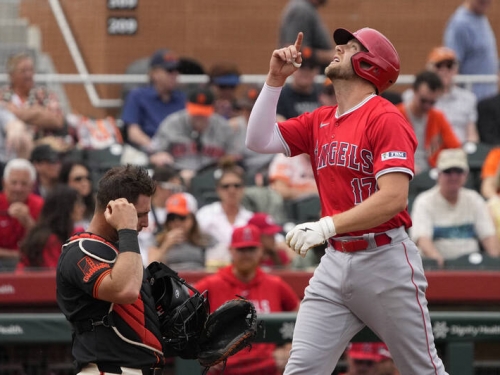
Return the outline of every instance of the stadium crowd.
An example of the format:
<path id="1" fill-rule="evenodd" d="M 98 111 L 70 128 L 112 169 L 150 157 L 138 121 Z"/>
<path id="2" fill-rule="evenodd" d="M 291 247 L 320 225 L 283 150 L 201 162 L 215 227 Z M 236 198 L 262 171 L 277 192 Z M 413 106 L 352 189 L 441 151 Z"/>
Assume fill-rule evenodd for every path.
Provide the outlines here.
<path id="1" fill-rule="evenodd" d="M 0 272 L 23 272 L 56 266 L 61 246 L 71 234 L 86 230 L 94 210 L 94 195 L 100 175 L 115 164 L 138 163 L 147 167 L 157 184 L 149 217 L 149 226 L 139 234 L 144 267 L 153 261 L 162 261 L 176 270 L 199 270 L 227 272 L 238 265 L 238 257 L 255 250 L 258 260 L 253 266 L 260 273 L 275 269 L 314 270 L 325 247 L 314 248 L 305 258 L 298 257 L 285 243 L 284 236 L 290 224 L 316 220 L 321 217 L 313 171 L 306 156 L 288 158 L 281 154 L 261 156 L 245 147 L 246 128 L 250 112 L 261 87 L 240 82 L 242 73 L 233 62 L 224 61 L 207 68 L 208 84 L 180 87 L 178 76 L 184 73 L 181 59 L 171 49 L 160 49 L 149 58 L 149 85 L 128 89 L 120 118 L 91 119 L 62 111 L 56 95 L 34 81 L 35 66 L 31 56 L 23 53 L 11 56 L 7 64 L 10 84 L 0 89 L 0 169 L 3 177 L 0 195 Z M 498 74 L 498 56 L 495 39 L 486 17 L 485 1 L 466 0 L 451 17 L 441 44 L 430 51 L 424 69 L 415 73 L 415 83 L 405 92 L 391 91 L 380 94 L 399 108 L 413 128 L 419 143 L 416 153 L 416 174 L 410 186 L 409 210 L 414 225 L 409 232 L 421 251 L 426 267 L 444 268 L 465 257 L 486 262 L 500 257 L 500 97 L 497 86 L 477 86 L 471 91 L 454 84 L 457 74 Z M 316 82 L 334 49 L 329 38 L 305 41 L 302 65 L 283 89 L 278 106 L 277 121 L 309 112 L 323 105 L 335 105 L 333 86 L 326 77 L 322 85 Z M 292 43 L 297 33 L 291 26 L 308 28 L 305 17 L 295 26 L 292 6 L 300 6 L 316 23 L 315 12 L 324 0 L 291 0 L 286 25 L 290 30 L 280 29 L 283 44 Z M 371 366 L 387 358 L 378 354 L 364 358 L 362 348 L 355 345 L 349 350 L 351 366 Z M 484 56 L 477 52 L 473 60 L 463 37 L 464 28 L 474 30 L 470 38 L 490 43 Z M 252 246 L 235 246 L 234 234 L 249 226 L 252 230 Z M 287 305 L 285 300 L 275 311 L 296 310 L 296 301 Z"/>

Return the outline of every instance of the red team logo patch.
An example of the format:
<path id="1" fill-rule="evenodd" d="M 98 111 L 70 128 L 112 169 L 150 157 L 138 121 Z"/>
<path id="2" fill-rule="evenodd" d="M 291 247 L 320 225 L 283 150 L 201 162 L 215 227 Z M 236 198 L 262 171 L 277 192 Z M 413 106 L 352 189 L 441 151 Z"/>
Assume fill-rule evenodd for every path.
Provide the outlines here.
<path id="1" fill-rule="evenodd" d="M 101 262 L 97 262 L 89 256 L 85 256 L 85 257 L 81 259 L 78 263 L 79 268 L 80 268 L 83 273 L 83 280 L 84 282 L 88 282 L 93 275 L 100 270 L 110 268 L 109 264 Z"/>

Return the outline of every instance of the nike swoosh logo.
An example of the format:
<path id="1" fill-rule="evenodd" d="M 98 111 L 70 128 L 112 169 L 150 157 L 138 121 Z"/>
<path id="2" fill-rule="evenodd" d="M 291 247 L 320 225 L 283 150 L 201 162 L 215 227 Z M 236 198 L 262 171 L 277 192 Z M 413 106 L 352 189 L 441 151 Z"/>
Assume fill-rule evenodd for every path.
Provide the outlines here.
<path id="1" fill-rule="evenodd" d="M 306 227 L 307 228 L 300 229 L 300 230 L 305 232 L 309 231 L 313 231 L 313 229 Z"/>
<path id="2" fill-rule="evenodd" d="M 320 128 L 326 126 L 327 126 L 331 123 L 328 122 L 326 123 L 320 123 Z"/>

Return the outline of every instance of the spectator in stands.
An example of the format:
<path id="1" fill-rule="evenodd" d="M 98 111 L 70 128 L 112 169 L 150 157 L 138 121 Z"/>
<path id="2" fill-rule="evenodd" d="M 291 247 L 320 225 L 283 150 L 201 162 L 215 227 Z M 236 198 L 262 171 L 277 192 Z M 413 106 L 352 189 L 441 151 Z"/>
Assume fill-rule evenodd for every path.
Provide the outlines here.
<path id="1" fill-rule="evenodd" d="M 444 267 L 445 260 L 458 258 L 463 255 L 480 251 L 481 245 L 490 256 L 500 256 L 499 240 L 496 236 L 494 224 L 484 200 L 475 190 L 464 188 L 469 168 L 466 153 L 461 149 L 448 149 L 441 151 L 438 157 L 437 167 L 439 172 L 436 186 L 418 195 L 414 201 L 411 214 L 413 225 L 410 229 L 410 234 L 424 256 L 436 260 L 439 267 Z"/>
<path id="2" fill-rule="evenodd" d="M 231 259 L 229 248 L 232 232 L 235 227 L 246 225 L 253 215 L 252 212 L 243 207 L 242 203 L 245 187 L 245 174 L 243 169 L 239 166 L 233 163 L 226 163 L 221 165 L 220 170 L 216 171 L 216 191 L 220 201 L 215 202 L 204 206 L 199 209 L 196 215 L 201 230 L 214 238 L 215 244 L 206 250 L 206 266 L 211 269 L 217 268 L 229 264 Z"/>
<path id="3" fill-rule="evenodd" d="M 208 72 L 209 80 L 209 88 L 213 91 L 215 96 L 214 105 L 215 112 L 225 118 L 229 119 L 237 115 L 237 90 L 240 84 L 240 76 L 241 74 L 236 64 L 231 62 L 219 62 L 210 67 Z"/>
<path id="4" fill-rule="evenodd" d="M 151 57 L 149 63 L 149 74 L 150 85 L 146 87 L 139 87 L 134 89 L 128 94 L 123 108 L 122 119 L 125 125 L 127 138 L 127 142 L 147 153 L 151 153 L 151 140 L 157 131 L 162 121 L 169 115 L 185 108 L 185 103 L 186 99 L 184 93 L 177 89 L 178 85 L 178 71 L 180 62 L 175 53 L 167 49 L 159 49 Z"/>
<path id="5" fill-rule="evenodd" d="M 17 119 L 15 115 L 4 107 L 2 103 L 0 103 L 0 174 L 3 167 L 8 160 L 18 157 L 28 159 L 33 147 L 33 140 L 32 135 L 25 124 L 21 120 Z"/>
<path id="6" fill-rule="evenodd" d="M 418 146 L 415 155 L 415 173 L 419 173 L 429 168 L 435 167 L 438 154 L 443 149 L 460 147 L 461 143 L 455 134 L 450 124 L 443 113 L 433 107 L 443 92 L 444 87 L 442 81 L 436 73 L 429 71 L 424 71 L 416 75 L 413 85 L 413 96 L 409 102 L 403 102 L 397 105 L 397 106 L 413 127 L 418 141 Z"/>
<path id="7" fill-rule="evenodd" d="M 75 226 L 87 229 L 94 212 L 95 206 L 95 196 L 92 181 L 90 168 L 84 162 L 80 161 L 67 160 L 63 162 L 59 173 L 58 182 L 69 186 L 77 191 L 82 198 L 85 209 L 81 221 L 75 223 Z"/>
<path id="8" fill-rule="evenodd" d="M 151 247 L 148 252 L 149 262 L 158 261 L 166 264 L 176 271 L 185 270 L 199 270 L 205 268 L 205 249 L 209 243 L 209 237 L 201 232 L 195 215 L 197 210 L 197 203 L 195 198 L 189 193 L 176 193 L 169 197 L 166 202 L 166 208 L 167 214 L 166 219 L 161 231 L 157 236 L 157 242 L 156 246 Z"/>
<path id="9" fill-rule="evenodd" d="M 38 144 L 32 151 L 30 159 L 37 173 L 37 179 L 33 191 L 34 193 L 44 197 L 57 185 L 62 161 L 61 155 L 48 144 Z"/>
<path id="10" fill-rule="evenodd" d="M 5 106 L 10 111 L 20 120 L 29 125 L 35 139 L 51 135 L 64 135 L 64 117 L 59 100 L 56 95 L 45 87 L 40 85 L 35 85 L 34 78 L 35 68 L 33 59 L 29 54 L 23 53 L 20 53 L 10 56 L 7 62 L 7 71 L 9 75 L 9 85 L 0 89 L 0 101 L 6 102 Z"/>
<path id="11" fill-rule="evenodd" d="M 500 93 L 494 96 L 486 98 L 478 102 L 477 111 L 478 109 L 478 118 L 477 125 L 479 134 L 479 138 L 481 142 L 491 145 L 500 145 Z M 499 75 L 499 84 L 500 82 L 500 73 Z"/>
<path id="12" fill-rule="evenodd" d="M 236 134 L 237 140 L 236 142 L 242 146 L 242 156 L 241 163 L 246 172 L 247 176 L 250 176 L 259 178 L 258 174 L 267 174 L 267 170 L 273 157 L 273 154 L 261 154 L 248 149 L 245 145 L 247 126 L 250 113 L 260 92 L 260 87 L 256 85 L 247 85 L 242 95 L 237 98 L 237 105 L 240 115 L 230 118 L 229 123 L 233 130 Z M 261 186 L 264 182 L 254 179 L 254 183 Z"/>
<path id="13" fill-rule="evenodd" d="M 477 117 L 477 100 L 474 94 L 468 90 L 459 87 L 453 82 L 458 72 L 458 62 L 455 52 L 449 48 L 440 46 L 433 49 L 428 57 L 427 66 L 428 69 L 437 73 L 443 83 L 443 93 L 436 102 L 435 108 L 443 112 L 462 144 L 466 142 L 478 143 L 479 139 L 478 132 L 476 127 Z"/>
<path id="14" fill-rule="evenodd" d="M 376 374 L 379 375 L 400 375 L 400 373 L 396 367 L 395 363 L 392 356 L 387 347 L 384 343 L 381 342 L 377 344 L 378 348 L 378 353 L 379 357 L 378 361 L 376 365 L 377 369 Z"/>
<path id="15" fill-rule="evenodd" d="M 231 265 L 221 268 L 216 274 L 205 277 L 196 283 L 195 288 L 202 292 L 207 290 L 211 313 L 225 302 L 238 296 L 244 297 L 253 303 L 258 314 L 265 314 L 286 311 L 297 311 L 299 307 L 299 300 L 292 288 L 279 277 L 265 273 L 259 266 L 263 251 L 261 243 L 259 229 L 252 225 L 245 225 L 234 229 L 230 236 Z M 228 359 L 225 370 L 218 367 L 211 369 L 210 374 L 239 375 L 248 375 L 252 374 L 271 375 L 281 374 L 288 359 L 289 345 L 284 348 L 278 348 L 272 343 L 253 343 L 251 351 L 243 350 Z"/>
<path id="16" fill-rule="evenodd" d="M 151 199 L 151 209 L 148 214 L 148 227 L 144 228 L 138 235 L 139 244 L 144 265 L 147 266 L 149 262 L 148 252 L 151 247 L 156 245 L 156 237 L 163 228 L 167 216 L 166 203 L 167 199 L 173 194 L 183 192 L 185 187 L 178 171 L 170 166 L 165 166 L 154 167 L 152 177 L 156 185 L 156 189 Z"/>
<path id="17" fill-rule="evenodd" d="M 315 77 L 320 73 L 320 67 L 312 55 L 312 49 L 302 47 L 302 62 L 301 66 L 292 76 L 292 82 L 285 84 L 282 90 L 278 101 L 277 110 L 277 114 L 282 116 L 286 119 L 296 117 L 305 112 L 311 112 L 321 105 L 319 99 L 320 93 L 320 89 L 315 82 Z"/>
<path id="18" fill-rule="evenodd" d="M 84 231 L 83 228 L 74 225 L 82 220 L 85 209 L 85 205 L 81 196 L 75 189 L 63 184 L 59 184 L 46 197 L 39 219 L 35 225 L 27 234 L 20 245 L 20 251 L 21 255 L 20 260 L 17 266 L 17 270 L 22 270 L 32 268 L 56 268 L 61 252 L 61 248 L 68 238 L 75 233 Z"/>
<path id="19" fill-rule="evenodd" d="M 271 188 L 278 192 L 282 196 L 285 201 L 292 201 L 299 200 L 303 198 L 318 194 L 313 171 L 309 159 L 309 155 L 304 154 L 293 157 L 288 157 L 283 154 L 276 154 L 271 163 L 269 169 L 269 179 Z"/>
<path id="20" fill-rule="evenodd" d="M 32 164 L 26 159 L 12 159 L 6 164 L 3 175 L 3 190 L 0 194 L 0 270 L 13 270 L 19 259 L 19 243 L 30 229 L 34 227 L 35 223 L 38 218 L 43 206 L 43 198 L 32 193 L 36 177 L 36 171 Z"/>
<path id="21" fill-rule="evenodd" d="M 275 268 L 286 268 L 290 263 L 292 258 L 297 254 L 285 244 L 283 235 L 282 234 L 283 230 L 282 226 L 276 224 L 271 216 L 262 212 L 256 212 L 248 222 L 248 224 L 256 226 L 261 231 L 261 242 L 263 250 L 263 253 L 260 264 L 261 267 L 270 269 Z"/>
<path id="22" fill-rule="evenodd" d="M 294 43 L 299 32 L 303 32 L 304 36 L 302 47 L 309 47 L 312 51 L 312 55 L 320 65 L 326 67 L 333 60 L 334 50 L 332 43 L 331 33 L 319 16 L 318 8 L 326 4 L 328 0 L 289 0 L 281 15 L 281 19 L 279 27 L 279 39 L 278 46 L 279 48 L 290 45 Z"/>
<path id="23" fill-rule="evenodd" d="M 447 23 L 444 35 L 444 44 L 456 52 L 459 63 L 459 74 L 470 75 L 496 75 L 498 72 L 498 55 L 496 38 L 486 15 L 489 7 L 491 6 L 492 0 L 464 0 L 461 6 L 459 6 L 450 18 Z M 495 82 L 490 83 L 477 83 L 473 84 L 472 88 L 478 100 L 493 96 L 498 92 L 498 88 Z"/>
<path id="24" fill-rule="evenodd" d="M 379 350 L 379 343 L 373 342 L 351 342 L 346 350 L 347 368 L 347 372 L 341 375 L 377 375 L 377 364 L 380 359 Z"/>
<path id="25" fill-rule="evenodd" d="M 155 153 L 151 155 L 150 160 L 153 165 L 172 165 L 179 170 L 184 181 L 188 185 L 195 173 L 205 167 L 216 164 L 223 157 L 237 160 L 241 158 L 242 148 L 235 142 L 235 133 L 231 131 L 228 121 L 218 114 L 214 113 L 214 95 L 210 89 L 203 87 L 198 87 L 189 94 L 188 102 L 185 110 L 179 111 L 167 117 L 161 124 L 152 141 L 152 147 Z"/>
<path id="26" fill-rule="evenodd" d="M 484 161 L 481 171 L 481 180 L 480 193 L 485 199 L 489 199 L 499 193 L 496 181 L 497 176 L 500 170 L 500 146 L 490 149 Z"/>

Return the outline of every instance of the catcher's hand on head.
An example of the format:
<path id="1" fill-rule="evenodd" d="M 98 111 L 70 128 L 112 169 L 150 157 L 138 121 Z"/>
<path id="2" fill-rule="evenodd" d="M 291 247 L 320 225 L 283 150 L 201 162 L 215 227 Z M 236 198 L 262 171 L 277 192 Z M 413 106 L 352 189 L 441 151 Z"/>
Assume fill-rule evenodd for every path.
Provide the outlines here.
<path id="1" fill-rule="evenodd" d="M 297 225 L 286 235 L 286 242 L 288 246 L 303 257 L 304 257 L 308 250 L 325 242 L 331 237 L 335 236 L 336 232 L 332 217 L 326 216 L 315 222 L 309 222 Z"/>

